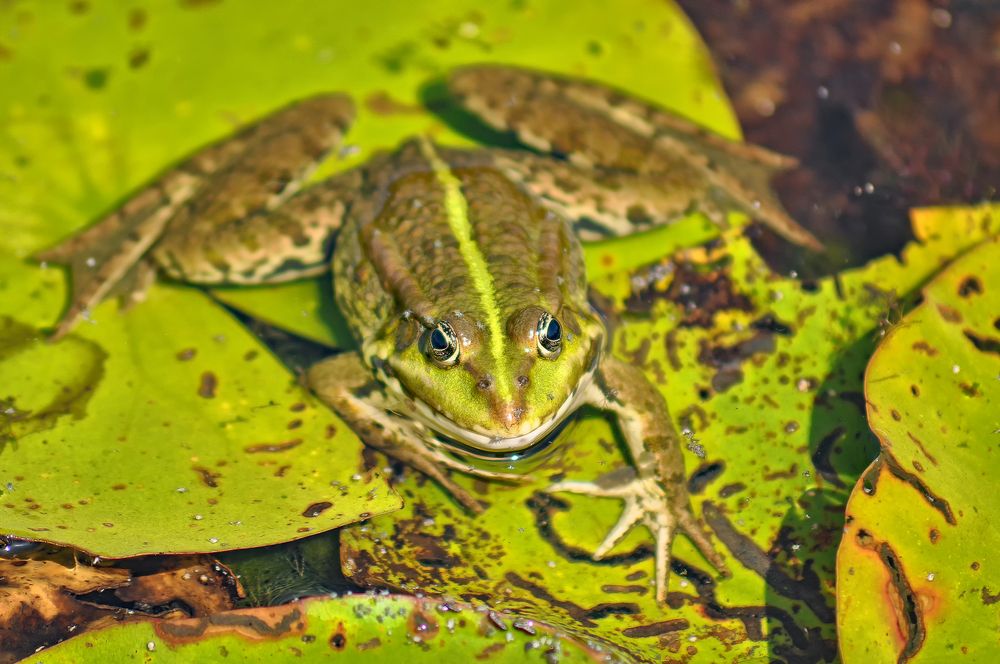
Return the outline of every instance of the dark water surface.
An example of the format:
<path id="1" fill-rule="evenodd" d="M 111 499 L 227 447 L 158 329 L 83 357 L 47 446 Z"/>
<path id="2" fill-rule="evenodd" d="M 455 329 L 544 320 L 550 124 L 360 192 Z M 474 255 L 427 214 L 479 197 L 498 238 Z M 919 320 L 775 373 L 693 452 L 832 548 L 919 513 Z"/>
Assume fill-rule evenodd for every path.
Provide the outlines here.
<path id="1" fill-rule="evenodd" d="M 993 0 L 814 0 L 794 3 L 783 0 L 678 0 L 708 44 L 748 140 L 799 158 L 802 167 L 782 176 L 776 185 L 790 214 L 828 244 L 825 256 L 806 255 L 762 229 L 757 245 L 783 273 L 795 268 L 803 277 L 830 272 L 900 249 L 910 237 L 908 210 L 912 207 L 997 200 L 1000 182 L 1000 4 Z"/>

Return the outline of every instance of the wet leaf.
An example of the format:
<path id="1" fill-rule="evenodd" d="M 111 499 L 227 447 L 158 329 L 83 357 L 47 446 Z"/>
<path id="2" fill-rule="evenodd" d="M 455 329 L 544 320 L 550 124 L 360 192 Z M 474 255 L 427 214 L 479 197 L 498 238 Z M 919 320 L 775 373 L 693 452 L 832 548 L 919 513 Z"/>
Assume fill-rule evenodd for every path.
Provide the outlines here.
<path id="1" fill-rule="evenodd" d="M 336 348 L 345 349 L 355 348 L 355 343 L 346 322 L 337 308 L 333 298 L 332 284 L 329 279 L 310 279 L 272 287 L 243 288 L 235 287 L 213 289 L 212 294 L 220 301 L 251 316 L 255 319 L 292 332 L 301 337 Z"/>
<path id="2" fill-rule="evenodd" d="M 7 664 L 33 652 L 38 643 L 53 642 L 89 624 L 113 623 L 120 610 L 96 605 L 79 598 L 83 595 L 121 587 L 130 583 L 130 573 L 121 569 L 103 569 L 80 565 L 66 566 L 54 561 L 32 560 L 0 560 L 0 662 Z"/>
<path id="3" fill-rule="evenodd" d="M 873 355 L 865 377 L 869 421 L 883 451 L 858 482 L 847 506 L 848 523 L 838 555 L 838 617 L 841 653 L 846 662 L 891 661 L 931 662 L 963 658 L 986 661 L 995 653 L 1000 577 L 996 556 L 1000 541 L 993 519 L 1000 510 L 1000 499 L 995 490 L 1000 438 L 1000 405 L 997 400 L 1000 383 L 1000 243 L 996 236 L 955 261 L 923 290 L 924 301 L 898 323 Z"/>
<path id="4" fill-rule="evenodd" d="M 398 507 L 399 500 L 379 477 L 356 474 L 360 442 L 327 410 L 319 405 L 265 349 L 226 313 L 195 290 L 164 286 L 153 289 L 140 315 L 118 315 L 110 301 L 93 312 L 91 321 L 57 344 L 49 344 L 35 325 L 54 320 L 64 300 L 61 280 L 49 270 L 33 268 L 0 253 L 0 436 L 6 441 L 1 451 L 0 522 L 3 532 L 24 538 L 70 545 L 104 557 L 125 557 L 148 553 L 213 551 L 258 546 L 299 538 Z"/>
<path id="5" fill-rule="evenodd" d="M 54 346 L 43 343 L 37 330 L 53 325 L 64 301 L 61 270 L 33 270 L 15 260 L 52 245 L 119 204 L 132 191 L 193 150 L 276 108 L 319 91 L 348 90 L 361 111 L 344 148 L 317 171 L 316 178 L 357 164 L 419 131 L 446 142 L 466 143 L 487 133 L 446 100 L 440 78 L 455 64 L 486 60 L 527 64 L 596 77 L 632 89 L 732 136 L 739 132 L 700 42 L 676 7 L 651 0 L 628 0 L 612 16 L 599 6 L 509 3 L 470 9 L 463 3 L 416 4 L 394 0 L 382 8 L 395 18 L 388 24 L 366 7 L 300 3 L 180 3 L 166 0 L 137 7 L 83 1 L 46 8 L 16 1 L 0 5 L 0 24 L 18 26 L 0 39 L 0 217 L 2 350 L 0 428 L 3 461 L 1 525 L 5 532 L 72 545 L 106 556 L 248 547 L 296 538 L 394 507 L 381 482 L 349 479 L 355 474 L 358 443 L 338 420 L 313 404 L 261 346 L 194 289 L 156 287 L 147 301 L 121 317 L 109 303 L 93 312 L 91 324 Z M 219 299 L 326 344 L 347 345 L 347 336 L 329 309 L 328 284 L 318 281 L 281 288 L 218 292 Z"/>
<path id="6" fill-rule="evenodd" d="M 154 657 L 156 661 L 201 662 L 250 661 L 299 662 L 335 657 L 349 661 L 371 658 L 393 662 L 483 661 L 488 662 L 609 662 L 608 654 L 591 645 L 573 641 L 542 623 L 486 611 L 479 611 L 458 603 L 444 603 L 433 600 L 381 595 L 309 600 L 279 607 L 251 609 L 218 614 L 204 619 L 171 621 L 120 626 L 88 634 L 47 650 L 25 662 L 59 663 L 85 661 L 145 662 Z"/>
<path id="7" fill-rule="evenodd" d="M 153 619 L 180 619 L 205 616 L 233 609 L 242 592 L 239 582 L 228 569 L 209 556 L 153 556 L 96 565 L 83 564 L 78 553 L 37 544 L 29 555 L 22 541 L 18 555 L 22 558 L 0 560 L 0 663 L 12 662 L 67 639 L 107 625 Z"/>
<path id="8" fill-rule="evenodd" d="M 533 481 L 521 487 L 456 478 L 491 506 L 479 517 L 468 516 L 434 484 L 410 473 L 395 486 L 407 502 L 404 509 L 342 532 L 344 571 L 361 584 L 486 602 L 530 618 L 543 618 L 569 631 L 617 645 L 643 661 L 661 661 L 664 651 L 702 661 L 735 662 L 751 657 L 799 661 L 829 661 L 835 656 L 834 555 L 843 527 L 843 510 L 851 485 L 878 451 L 865 420 L 862 373 L 879 336 L 895 318 L 911 294 L 953 256 L 1000 229 L 1000 209 L 986 208 L 914 214 L 918 242 L 906 248 L 901 261 L 891 256 L 818 283 L 804 284 L 769 272 L 743 237 L 730 233 L 723 247 L 685 252 L 633 275 L 619 275 L 597 282 L 609 308 L 620 320 L 615 337 L 617 352 L 642 366 L 661 387 L 685 436 L 690 488 L 697 512 L 705 516 L 729 561 L 734 577 L 716 582 L 710 567 L 683 536 L 673 543 L 675 561 L 667 607 L 656 607 L 652 597 L 651 537 L 644 530 L 635 531 L 601 563 L 589 557 L 620 514 L 618 501 L 540 492 L 556 477 L 590 480 L 625 464 L 616 433 L 602 417 L 585 415 L 563 432 L 547 458 L 534 462 Z"/>

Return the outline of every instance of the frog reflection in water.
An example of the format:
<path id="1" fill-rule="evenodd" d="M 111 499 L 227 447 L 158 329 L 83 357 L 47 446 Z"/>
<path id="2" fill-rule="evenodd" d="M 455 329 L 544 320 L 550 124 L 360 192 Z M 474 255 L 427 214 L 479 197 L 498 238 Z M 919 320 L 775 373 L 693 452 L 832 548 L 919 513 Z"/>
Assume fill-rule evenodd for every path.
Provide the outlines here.
<path id="1" fill-rule="evenodd" d="M 336 146 L 353 118 L 353 103 L 341 94 L 314 97 L 281 110 L 225 140 L 200 151 L 139 193 L 111 216 L 39 257 L 71 265 L 73 299 L 55 334 L 64 335 L 85 311 L 112 293 L 138 293 L 156 271 L 174 280 L 200 284 L 269 284 L 318 275 L 332 269 L 336 299 L 361 349 L 324 360 L 308 371 L 307 382 L 367 443 L 432 477 L 470 511 L 479 512 L 482 504 L 449 477 L 449 469 L 496 480 L 512 476 L 469 463 L 468 456 L 525 453 L 541 443 L 569 415 L 585 404 L 614 413 L 631 457 L 631 473 L 617 472 L 589 483 L 578 479 L 556 482 L 546 490 L 617 498 L 625 502 L 621 517 L 593 555 L 601 559 L 638 523 L 654 535 L 656 598 L 665 600 L 672 537 L 682 530 L 720 573 L 726 566 L 690 507 L 678 437 L 663 398 L 640 370 L 610 354 L 604 324 L 589 305 L 580 239 L 620 236 L 670 222 L 694 209 L 719 220 L 728 208 L 751 213 L 794 242 L 816 248 L 817 241 L 788 217 L 767 187 L 769 177 L 792 162 L 763 149 L 727 141 L 641 101 L 593 83 L 505 67 L 481 66 L 457 70 L 449 79 L 450 92 L 470 111 L 495 128 L 509 131 L 533 150 L 449 149 L 420 138 L 315 185 L 302 186 L 312 167 Z"/>

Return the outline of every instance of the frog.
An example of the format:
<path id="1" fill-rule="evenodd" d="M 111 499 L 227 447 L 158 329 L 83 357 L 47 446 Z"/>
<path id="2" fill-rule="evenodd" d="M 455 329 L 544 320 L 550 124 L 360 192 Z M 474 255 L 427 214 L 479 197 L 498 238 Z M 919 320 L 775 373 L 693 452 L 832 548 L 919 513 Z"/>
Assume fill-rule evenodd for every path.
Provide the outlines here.
<path id="1" fill-rule="evenodd" d="M 590 296 L 582 248 L 585 241 L 624 236 L 669 224 L 695 210 L 722 224 L 729 210 L 745 211 L 796 244 L 816 249 L 821 243 L 791 218 L 769 187 L 773 175 L 796 164 L 791 158 L 722 137 L 649 102 L 599 82 L 506 65 L 488 64 L 456 68 L 447 77 L 447 91 L 468 113 L 518 141 L 516 147 L 452 147 L 420 135 L 355 167 L 312 183 L 311 171 L 342 145 L 356 107 L 345 93 L 322 94 L 295 102 L 202 149 L 165 172 L 98 223 L 37 256 L 41 260 L 69 265 L 72 287 L 67 309 L 51 336 L 61 338 L 100 301 L 116 294 L 131 305 L 157 277 L 200 286 L 274 284 L 332 273 L 334 297 L 357 342 L 357 350 L 330 355 L 305 371 L 304 382 L 371 447 L 428 476 L 470 513 L 480 513 L 485 505 L 451 477 L 454 471 L 493 481 L 523 481 L 530 473 L 518 472 L 517 459 L 551 443 L 569 417 L 586 406 L 612 415 L 628 453 L 628 466 L 595 479 L 552 477 L 545 491 L 618 499 L 624 504 L 620 517 L 591 555 L 603 559 L 634 527 L 645 526 L 653 536 L 655 600 L 665 603 L 673 537 L 682 532 L 722 577 L 729 571 L 704 522 L 695 515 L 687 489 L 681 442 L 664 396 L 638 366 L 614 354 L 607 323 Z"/>

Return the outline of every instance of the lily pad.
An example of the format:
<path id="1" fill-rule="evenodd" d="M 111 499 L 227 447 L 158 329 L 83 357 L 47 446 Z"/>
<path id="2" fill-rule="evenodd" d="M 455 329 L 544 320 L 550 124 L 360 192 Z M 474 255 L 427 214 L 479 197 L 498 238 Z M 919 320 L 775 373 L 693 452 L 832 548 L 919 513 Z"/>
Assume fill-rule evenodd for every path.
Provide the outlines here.
<path id="1" fill-rule="evenodd" d="M 316 178 L 349 167 L 419 131 L 449 143 L 469 142 L 474 129 L 443 96 L 440 78 L 456 64 L 491 60 L 585 74 L 631 89 L 734 137 L 739 131 L 699 39 L 676 6 L 651 0 L 626 0 L 611 15 L 603 7 L 555 2 L 497 4 L 475 8 L 453 0 L 418 3 L 390 0 L 374 13 L 364 4 L 188 2 L 160 0 L 132 7 L 113 3 L 77 2 L 45 7 L 17 0 L 0 4 L 0 24 L 13 27 L 0 36 L 0 206 L 3 335 L 0 434 L 4 439 L 0 532 L 72 545 L 105 557 L 246 547 L 294 539 L 399 505 L 379 479 L 354 480 L 361 445 L 339 420 L 313 403 L 263 347 L 196 289 L 154 286 L 147 301 L 121 316 L 110 303 L 92 311 L 92 322 L 58 344 L 45 344 L 40 331 L 55 323 L 64 300 L 61 271 L 33 269 L 19 260 L 57 242 L 117 206 L 129 193 L 195 149 L 292 100 L 329 90 L 349 91 L 361 107 L 347 145 L 316 172 Z M 326 344 L 347 345 L 347 336 L 329 311 L 328 284 L 316 281 L 280 289 L 217 292 L 218 298 Z"/>
<path id="2" fill-rule="evenodd" d="M 597 662 L 620 661 L 620 657 L 591 645 L 571 640 L 545 624 L 486 611 L 476 611 L 465 605 L 408 597 L 362 595 L 333 599 L 317 599 L 275 607 L 226 612 L 203 618 L 126 625 L 95 631 L 49 649 L 25 661 L 53 664 L 89 661 L 144 662 L 154 659 L 159 662 L 302 662 L 335 657 L 349 661 L 371 658 L 393 662 L 430 662 L 475 660 L 489 662 Z"/>
<path id="3" fill-rule="evenodd" d="M 0 530 L 22 538 L 71 545 L 102 557 L 125 557 L 149 553 L 214 551 L 259 546 L 303 537 L 399 507 L 400 500 L 378 475 L 358 475 L 356 460 L 361 444 L 327 409 L 318 404 L 246 330 L 200 292 L 170 287 L 153 289 L 141 316 L 119 315 L 111 302 L 93 311 L 92 322 L 52 345 L 36 327 L 53 319 L 63 303 L 62 277 L 0 255 L 0 428 L 3 483 L 0 492 Z"/>
<path id="4" fill-rule="evenodd" d="M 845 662 L 983 660 L 996 654 L 1000 573 L 996 559 L 1000 538 L 993 521 L 1000 508 L 995 486 L 1000 448 L 1000 405 L 997 400 L 1000 369 L 1000 242 L 996 236 L 955 261 L 923 290 L 923 302 L 900 321 L 875 352 L 865 377 L 868 418 L 883 451 L 858 482 L 847 506 L 848 522 L 838 556 L 838 616 L 841 652 Z"/>
<path id="5" fill-rule="evenodd" d="M 641 661 L 660 661 L 665 652 L 706 661 L 733 662 L 756 656 L 774 661 L 829 661 L 835 657 L 834 553 L 844 525 L 843 510 L 851 486 L 878 451 L 865 419 L 861 375 L 878 338 L 910 294 L 953 256 L 1000 229 L 1000 210 L 993 208 L 913 215 L 918 242 L 906 248 L 901 261 L 891 257 L 810 285 L 769 272 L 744 238 L 728 233 L 724 247 L 688 251 L 639 272 L 598 281 L 597 285 L 620 322 L 615 338 L 617 352 L 646 368 L 662 389 L 686 438 L 690 488 L 697 512 L 704 515 L 728 558 L 733 577 L 719 581 L 688 540 L 678 538 L 667 606 L 657 606 L 652 597 L 652 549 L 649 533 L 635 531 L 602 562 L 589 557 L 620 513 L 617 501 L 541 492 L 555 477 L 590 480 L 625 464 L 615 432 L 602 417 L 586 414 L 564 432 L 548 457 L 537 462 L 532 481 L 522 486 L 460 480 L 491 506 L 477 518 L 464 513 L 435 485 L 411 474 L 395 486 L 407 502 L 403 510 L 346 529 L 342 534 L 344 571 L 360 584 L 481 601 L 616 645 Z"/>

